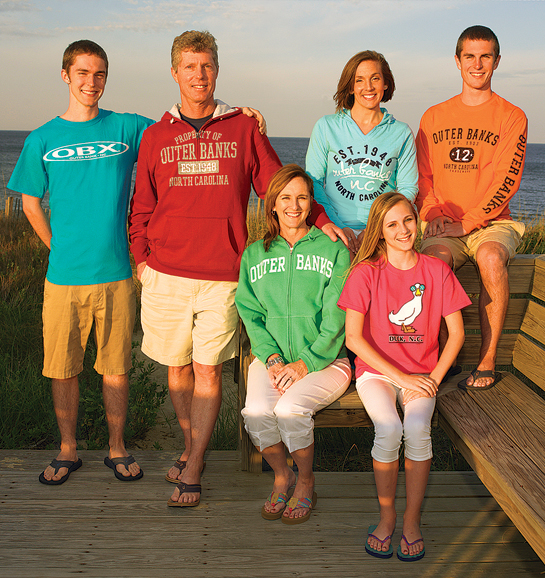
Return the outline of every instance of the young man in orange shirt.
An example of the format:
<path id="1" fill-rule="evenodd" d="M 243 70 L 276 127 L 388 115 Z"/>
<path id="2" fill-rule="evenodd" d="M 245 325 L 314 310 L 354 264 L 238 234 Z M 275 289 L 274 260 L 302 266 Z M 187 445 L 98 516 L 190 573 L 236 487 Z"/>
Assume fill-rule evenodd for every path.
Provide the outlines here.
<path id="1" fill-rule="evenodd" d="M 469 258 L 477 265 L 481 280 L 479 305 L 482 339 L 479 362 L 468 378 L 460 382 L 459 387 L 482 390 L 491 388 L 498 379 L 495 368 L 497 346 L 503 325 L 509 297 L 507 264 L 514 254 L 524 232 L 524 224 L 512 220 L 508 203 L 518 189 L 522 175 L 526 151 L 527 121 L 523 111 L 497 95 L 491 89 L 492 75 L 500 63 L 499 42 L 492 30 L 483 26 L 472 26 L 462 33 L 457 43 L 455 60 L 463 81 L 461 94 L 428 109 L 422 118 L 417 138 L 417 149 L 419 173 L 419 193 L 416 201 L 423 224 L 422 252 L 440 258 L 456 270 Z"/>

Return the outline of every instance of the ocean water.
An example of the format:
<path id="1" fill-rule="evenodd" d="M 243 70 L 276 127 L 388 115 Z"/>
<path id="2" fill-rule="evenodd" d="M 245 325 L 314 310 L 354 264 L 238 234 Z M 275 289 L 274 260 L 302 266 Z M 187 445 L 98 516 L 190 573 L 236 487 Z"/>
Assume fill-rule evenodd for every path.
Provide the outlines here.
<path id="1" fill-rule="evenodd" d="M 511 211 L 514 217 L 528 223 L 540 219 L 545 213 L 545 144 L 528 144 L 525 168 L 520 189 L 510 202 Z M 23 146 L 24 140 L 29 133 L 28 131 L 0 131 L 0 175 L 1 179 L 0 198 L 0 210 L 4 209 L 4 201 L 6 196 L 21 197 L 18 193 L 8 190 L 7 184 Z M 296 163 L 304 167 L 309 138 L 297 138 L 271 137 L 270 141 L 283 164 L 290 163 Z M 251 203 L 256 200 L 253 194 Z M 44 201 L 45 206 L 47 202 L 47 196 Z"/>

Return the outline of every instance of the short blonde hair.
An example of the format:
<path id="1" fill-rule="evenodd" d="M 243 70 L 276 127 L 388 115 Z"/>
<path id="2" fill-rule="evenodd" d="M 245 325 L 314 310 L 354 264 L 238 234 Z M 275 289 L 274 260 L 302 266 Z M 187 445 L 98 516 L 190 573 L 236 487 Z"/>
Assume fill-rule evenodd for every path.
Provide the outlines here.
<path id="1" fill-rule="evenodd" d="M 200 53 L 208 51 L 212 53 L 213 59 L 217 69 L 219 69 L 218 48 L 214 36 L 207 31 L 199 31 L 191 30 L 183 33 L 174 39 L 171 51 L 171 64 L 173 69 L 177 70 L 179 64 L 181 59 L 181 53 L 185 51 Z"/>

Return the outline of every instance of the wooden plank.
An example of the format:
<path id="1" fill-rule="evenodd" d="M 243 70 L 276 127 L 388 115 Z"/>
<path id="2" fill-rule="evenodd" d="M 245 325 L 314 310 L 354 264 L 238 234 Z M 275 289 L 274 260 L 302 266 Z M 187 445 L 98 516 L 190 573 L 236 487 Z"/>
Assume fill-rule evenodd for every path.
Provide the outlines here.
<path id="1" fill-rule="evenodd" d="M 530 301 L 523 321 L 521 325 L 521 330 L 543 345 L 545 342 L 545 308 L 541 305 L 533 301 Z"/>
<path id="2" fill-rule="evenodd" d="M 520 411 L 524 413 L 526 420 L 533 423 L 538 430 L 545 433 L 545 418 L 544 403 L 543 399 L 511 373 L 504 373 L 504 377 L 497 385 L 498 390 Z"/>
<path id="3" fill-rule="evenodd" d="M 329 578 L 332 571 L 355 578 L 367 573 L 394 578 L 414 578 L 415 567 L 393 559 L 386 563 L 364 554 L 363 541 L 367 526 L 377 520 L 377 502 L 372 473 L 317 472 L 318 506 L 307 524 L 293 527 L 263 520 L 258 513 L 272 485 L 273 473 L 253 475 L 240 471 L 239 452 L 209 452 L 203 482 L 203 499 L 197 508 L 168 508 L 164 502 L 175 486 L 164 482 L 164 470 L 176 456 L 169 452 L 135 452 L 136 458 L 146 466 L 144 479 L 131 485 L 118 482 L 103 464 L 104 451 L 81 451 L 84 466 L 60 487 L 47 487 L 37 483 L 36 475 L 56 452 L 0 450 L 0 576 L 8 578 L 88 576 L 109 578 L 130 576 L 163 577 L 177 567 L 183 576 L 207 577 L 268 578 L 287 577 Z M 486 577 L 538 576 L 545 568 L 473 472 L 431 472 L 423 510 L 422 526 L 427 550 L 426 558 L 418 566 L 417 576 Z M 404 477 L 401 473 L 396 507 L 401 514 L 405 506 Z M 395 548 L 401 535 L 402 518 L 400 514 L 395 537 Z M 264 558 L 267 544 L 274 544 L 275 555 Z"/>
<path id="4" fill-rule="evenodd" d="M 515 294 L 519 293 L 524 294 L 531 294 L 532 281 L 535 267 L 534 263 L 536 255 L 516 255 L 511 261 L 509 267 L 509 280 L 510 292 Z M 467 293 L 474 294 L 480 293 L 480 285 L 475 266 L 470 262 L 468 262 L 456 272 L 457 276 Z"/>
<path id="5" fill-rule="evenodd" d="M 539 347 L 523 335 L 519 335 L 514 348 L 513 357 L 513 366 L 520 371 L 534 383 L 545 391 L 545 355 L 544 350 Z"/>
<path id="6" fill-rule="evenodd" d="M 526 299 L 515 299 L 511 298 L 509 301 L 503 330 L 519 330 L 524 317 L 528 300 Z M 480 322 L 478 306 L 478 297 L 471 297 L 472 305 L 465 308 L 462 311 L 464 323 L 464 328 L 467 330 L 480 330 Z"/>
<path id="7" fill-rule="evenodd" d="M 545 255 L 536 255 L 535 262 L 535 269 L 534 278 L 532 286 L 532 295 L 540 300 L 545 301 Z"/>
<path id="8" fill-rule="evenodd" d="M 466 393 L 480 409 L 482 413 L 488 415 L 491 421 L 509 437 L 511 447 L 526 455 L 533 463 L 533 468 L 545 473 L 545 454 L 543 450 L 545 443 L 545 401 L 523 384 L 514 376 L 510 376 L 509 380 L 502 380 L 491 390 L 476 392 L 470 390 Z M 494 451 L 490 451 L 487 458 L 495 462 L 496 456 Z M 536 418 L 537 423 L 530 419 L 528 413 L 532 413 Z M 524 409 L 527 402 L 529 405 L 528 412 Z M 542 509 L 542 515 L 545 516 L 545 510 Z M 518 394 L 524 396 L 519 398 Z"/>
<path id="9" fill-rule="evenodd" d="M 545 491 L 545 473 L 538 471 L 532 461 L 512 445 L 511 441 L 496 425 L 473 401 L 470 395 L 461 391 L 453 391 L 437 400 L 440 416 L 440 424 L 479 476 L 482 481 L 543 561 L 545 561 L 545 521 L 544 517 Z"/>

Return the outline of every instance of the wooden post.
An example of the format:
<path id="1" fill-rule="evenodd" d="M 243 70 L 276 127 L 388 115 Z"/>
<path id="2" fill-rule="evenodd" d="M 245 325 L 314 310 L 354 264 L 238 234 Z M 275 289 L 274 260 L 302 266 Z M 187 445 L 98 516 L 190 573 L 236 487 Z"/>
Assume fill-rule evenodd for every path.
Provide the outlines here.
<path id="1" fill-rule="evenodd" d="M 238 394 L 239 436 L 241 456 L 241 469 L 246 470 L 252 473 L 261 473 L 262 469 L 262 459 L 260 454 L 253 445 L 244 427 L 240 413 L 245 404 L 248 373 L 248 368 L 254 357 L 251 351 L 250 341 L 243 323 L 240 320 L 240 330 L 238 367 Z"/>
<path id="2" fill-rule="evenodd" d="M 6 197 L 5 200 L 5 215 L 6 217 L 10 217 L 13 209 L 13 204 L 14 198 L 12 197 Z"/>

